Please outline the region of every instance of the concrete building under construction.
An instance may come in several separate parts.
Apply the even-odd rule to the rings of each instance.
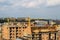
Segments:
[[[13,21],[15,22],[9,22],[9,20],[8,18],[8,22],[4,22],[1,26],[1,38],[0,39],[3,40],[17,40],[15,39],[19,38],[23,40],[60,40],[59,37],[60,39],[59,33],[58,33],[60,29],[59,30],[60,26],[56,24],[56,22],[52,20],[42,19],[30,19],[29,17],[24,19],[22,18],[19,22]],[[23,19],[23,20],[22,21],[22,19]]]

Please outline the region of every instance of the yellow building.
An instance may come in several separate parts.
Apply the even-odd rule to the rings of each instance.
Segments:
[[[0,27],[0,40],[2,40],[2,35],[1,24]]]
[[[50,26],[47,21],[37,20],[38,21],[33,21],[31,22],[30,18],[26,19],[29,21],[25,22],[12,22],[4,23],[2,26],[2,40],[16,40],[18,38],[23,38],[29,40],[57,40],[57,31],[58,33],[57,27],[59,26],[55,25]],[[34,18],[34,20],[35,20],[35,19]],[[55,24],[55,23],[54,22],[54,24]]]

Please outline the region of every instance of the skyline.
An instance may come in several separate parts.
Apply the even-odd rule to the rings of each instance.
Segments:
[[[60,8],[60,0],[0,0],[0,17],[29,17],[30,16],[32,18],[42,18],[55,19],[60,19],[60,10],[59,12]]]

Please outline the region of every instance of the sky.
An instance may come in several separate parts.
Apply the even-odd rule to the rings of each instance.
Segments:
[[[60,19],[60,0],[0,0],[0,17],[25,17],[38,18],[42,18],[55,19]]]

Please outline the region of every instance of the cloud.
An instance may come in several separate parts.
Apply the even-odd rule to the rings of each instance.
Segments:
[[[12,6],[15,7],[21,6],[24,7],[28,8],[32,7],[36,7],[42,4],[43,2],[44,4],[44,0],[23,0],[21,1],[15,1]]]
[[[0,2],[5,2],[7,0],[0,0]]]
[[[12,4],[11,7],[21,7],[19,6],[28,8],[32,7],[36,7],[44,3],[46,1],[42,0],[3,0],[1,1],[0,2],[5,3],[7,1],[8,3],[7,4]],[[7,5],[7,6],[8,6],[9,5]]]
[[[49,6],[53,6],[60,5],[60,0],[47,0],[47,1],[46,5]]]
[[[42,6],[44,3],[44,6],[52,6],[59,5],[60,4],[60,0],[0,0],[0,6],[5,7],[11,7],[15,8],[20,7],[30,8],[34,8]]]
[[[34,7],[32,8],[37,7],[45,2],[43,1],[45,0],[35,0],[28,2],[29,1],[22,3],[22,7],[23,6],[30,8],[28,7]]]

